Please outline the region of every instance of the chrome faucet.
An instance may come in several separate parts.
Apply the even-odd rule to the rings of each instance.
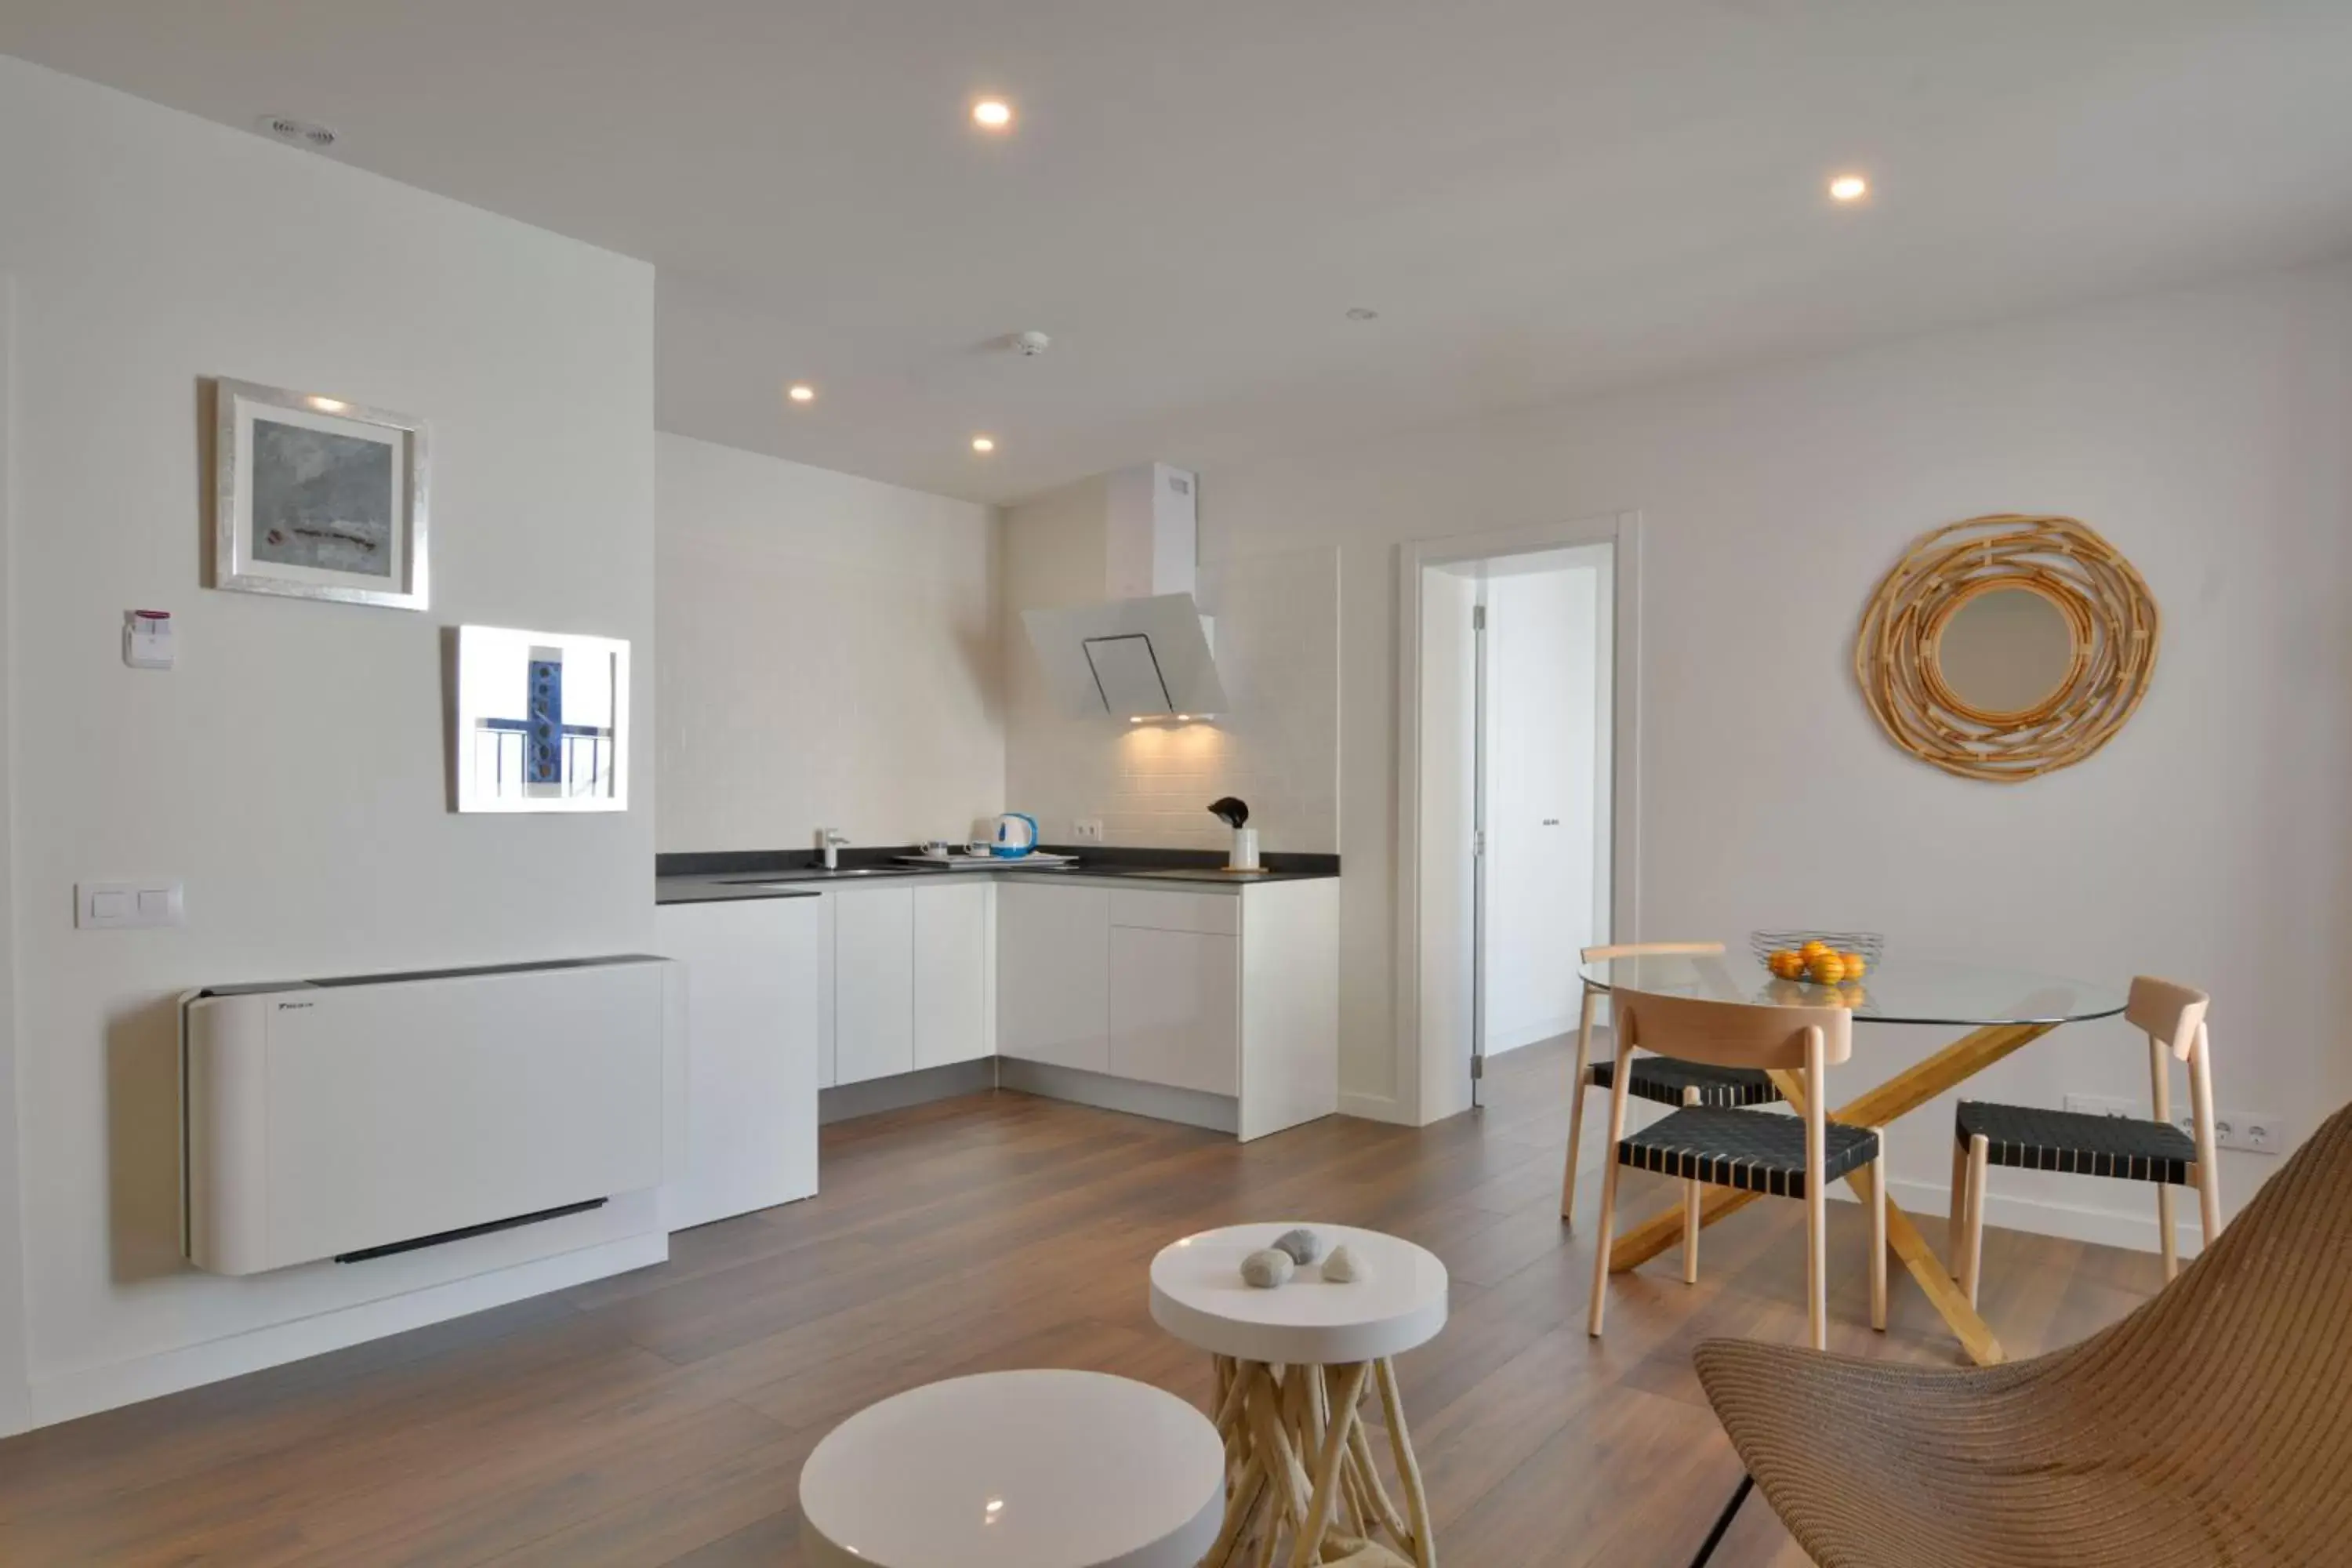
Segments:
[[[826,827],[818,829],[816,834],[817,847],[822,850],[824,868],[829,870],[838,869],[838,847],[850,844],[850,840],[836,829]]]

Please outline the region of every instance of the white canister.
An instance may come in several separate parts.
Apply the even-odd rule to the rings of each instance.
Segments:
[[[1255,870],[1260,868],[1258,833],[1256,828],[1244,826],[1234,829],[1231,854],[1227,870]]]

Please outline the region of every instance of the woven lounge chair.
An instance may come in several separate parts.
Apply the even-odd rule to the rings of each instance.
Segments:
[[[1890,1365],[1742,1342],[1709,1341],[1696,1350],[1697,1374],[1747,1468],[1799,1542],[1824,1568],[2256,1568],[2352,1563],[2352,1108],[2326,1121],[2207,1250],[2158,1295],[2117,1324],[2073,1347],[2030,1361],[1971,1370]]]

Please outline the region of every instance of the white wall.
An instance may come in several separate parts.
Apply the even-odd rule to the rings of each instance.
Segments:
[[[1643,517],[1641,921],[1633,936],[1722,936],[1783,922],[1877,928],[1895,945],[2110,981],[2153,971],[2210,988],[2221,1105],[2285,1113],[2299,1132],[2352,1091],[2352,1058],[2342,1049],[2337,971],[2352,926],[2352,268],[2338,264],[1906,342],[1856,353],[1209,471],[1202,479],[1203,554],[1224,569],[1309,548],[1337,548],[1341,561],[1343,934],[1343,1084],[1355,1105],[1408,1108],[1392,1025],[1396,543],[1633,510]],[[2116,742],[2080,767],[2014,787],[1948,777],[1895,751],[1869,720],[1850,677],[1851,637],[1871,586],[1916,534],[1942,521],[2000,510],[2057,510],[2087,520],[2135,560],[2164,608],[2166,639],[2151,695]],[[1975,1081],[1979,1096],[2055,1105],[2066,1091],[2144,1095],[2145,1060],[2120,1024],[2065,1029]],[[2118,1185],[2003,1172],[1995,1190],[2062,1206],[2030,1212],[1997,1202],[1995,1219],[2153,1241],[2146,1193]],[[1897,1128],[1895,1173],[1917,1195],[1948,1181],[1949,1105],[1927,1107]],[[1941,1031],[1866,1028],[1851,1076],[1891,1074],[1942,1042]],[[2224,1194],[2233,1208],[2275,1162],[2227,1155]]]
[[[1247,801],[1265,851],[1332,853],[1339,849],[1339,726],[1330,695],[1339,679],[1339,553],[1328,546],[1255,555],[1229,568],[1203,567],[1195,597],[1214,621],[1214,654],[1229,710],[1212,723],[1131,725],[1104,715],[1071,717],[1055,701],[1019,614],[1024,609],[1098,602],[1107,597],[1103,479],[1097,477],[1010,508],[1004,514],[1004,601],[1001,625],[1007,702],[1006,799],[1010,807],[1035,815],[1048,841],[1068,842],[1076,818],[1099,818],[1112,845],[1221,849],[1230,846],[1231,831],[1205,810],[1210,802],[1229,795]],[[1213,492],[1202,492],[1203,517],[1217,504]]]
[[[457,817],[445,808],[441,628],[465,621],[623,637],[638,648],[635,714],[653,721],[652,274],[647,267],[233,131],[0,58],[0,271],[16,278],[14,505],[9,520],[18,1147],[0,1151],[22,1173],[33,1416],[47,1420],[662,1255],[650,1193],[581,1216],[352,1268],[326,1265],[241,1280],[194,1274],[176,1259],[174,995],[203,984],[643,950],[651,941],[652,792],[614,816]],[[433,607],[424,615],[202,589],[205,469],[199,389],[215,374],[298,387],[423,416],[431,422]],[[75,880],[123,875],[185,879],[187,925],[159,931],[77,932],[70,921]],[[175,612],[181,662],[168,674],[125,669],[118,655],[121,615],[134,605]]]
[[[974,819],[1004,808],[1005,740],[995,623],[995,520],[988,508],[664,433],[656,437],[659,849],[668,851],[804,847],[819,826],[835,826],[862,844],[904,844],[935,837],[961,839]]]
[[[1484,585],[1487,630],[1486,1050],[1493,1055],[1574,1029],[1583,990],[1574,966],[1561,957],[1594,942],[1601,745],[1600,568],[1589,565],[1495,575]]]

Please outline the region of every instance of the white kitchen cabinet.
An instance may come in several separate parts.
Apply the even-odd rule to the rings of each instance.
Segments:
[[[1240,1093],[1240,997],[1239,942],[1234,935],[1112,925],[1109,941],[1109,1071],[1117,1077],[1230,1097]],[[1239,902],[1233,894],[1212,896],[1229,908]]]
[[[998,1053],[1003,1056],[1101,1073],[1109,1072],[1109,889],[1095,885],[1039,885],[1008,880],[997,888]]]
[[[663,1192],[666,1226],[678,1229],[812,1195],[817,1189],[818,951],[822,924],[815,899],[777,899],[671,904],[656,907],[654,926],[661,952],[686,964],[686,1169]]]
[[[834,990],[835,1083],[844,1085],[910,1071],[915,1065],[914,888],[899,883],[887,886],[840,889],[831,893],[834,936]]]
[[[1338,1110],[1338,880],[1255,883],[1213,892],[1061,881],[1006,883],[999,888],[999,1055],[1102,1075],[1096,1081],[1060,1078],[1006,1082],[1121,1110],[1228,1128],[1246,1141],[1329,1114]]]
[[[927,883],[913,888],[913,985],[912,1063],[918,1070],[989,1057],[994,1050],[993,900],[997,889],[990,882]]]

